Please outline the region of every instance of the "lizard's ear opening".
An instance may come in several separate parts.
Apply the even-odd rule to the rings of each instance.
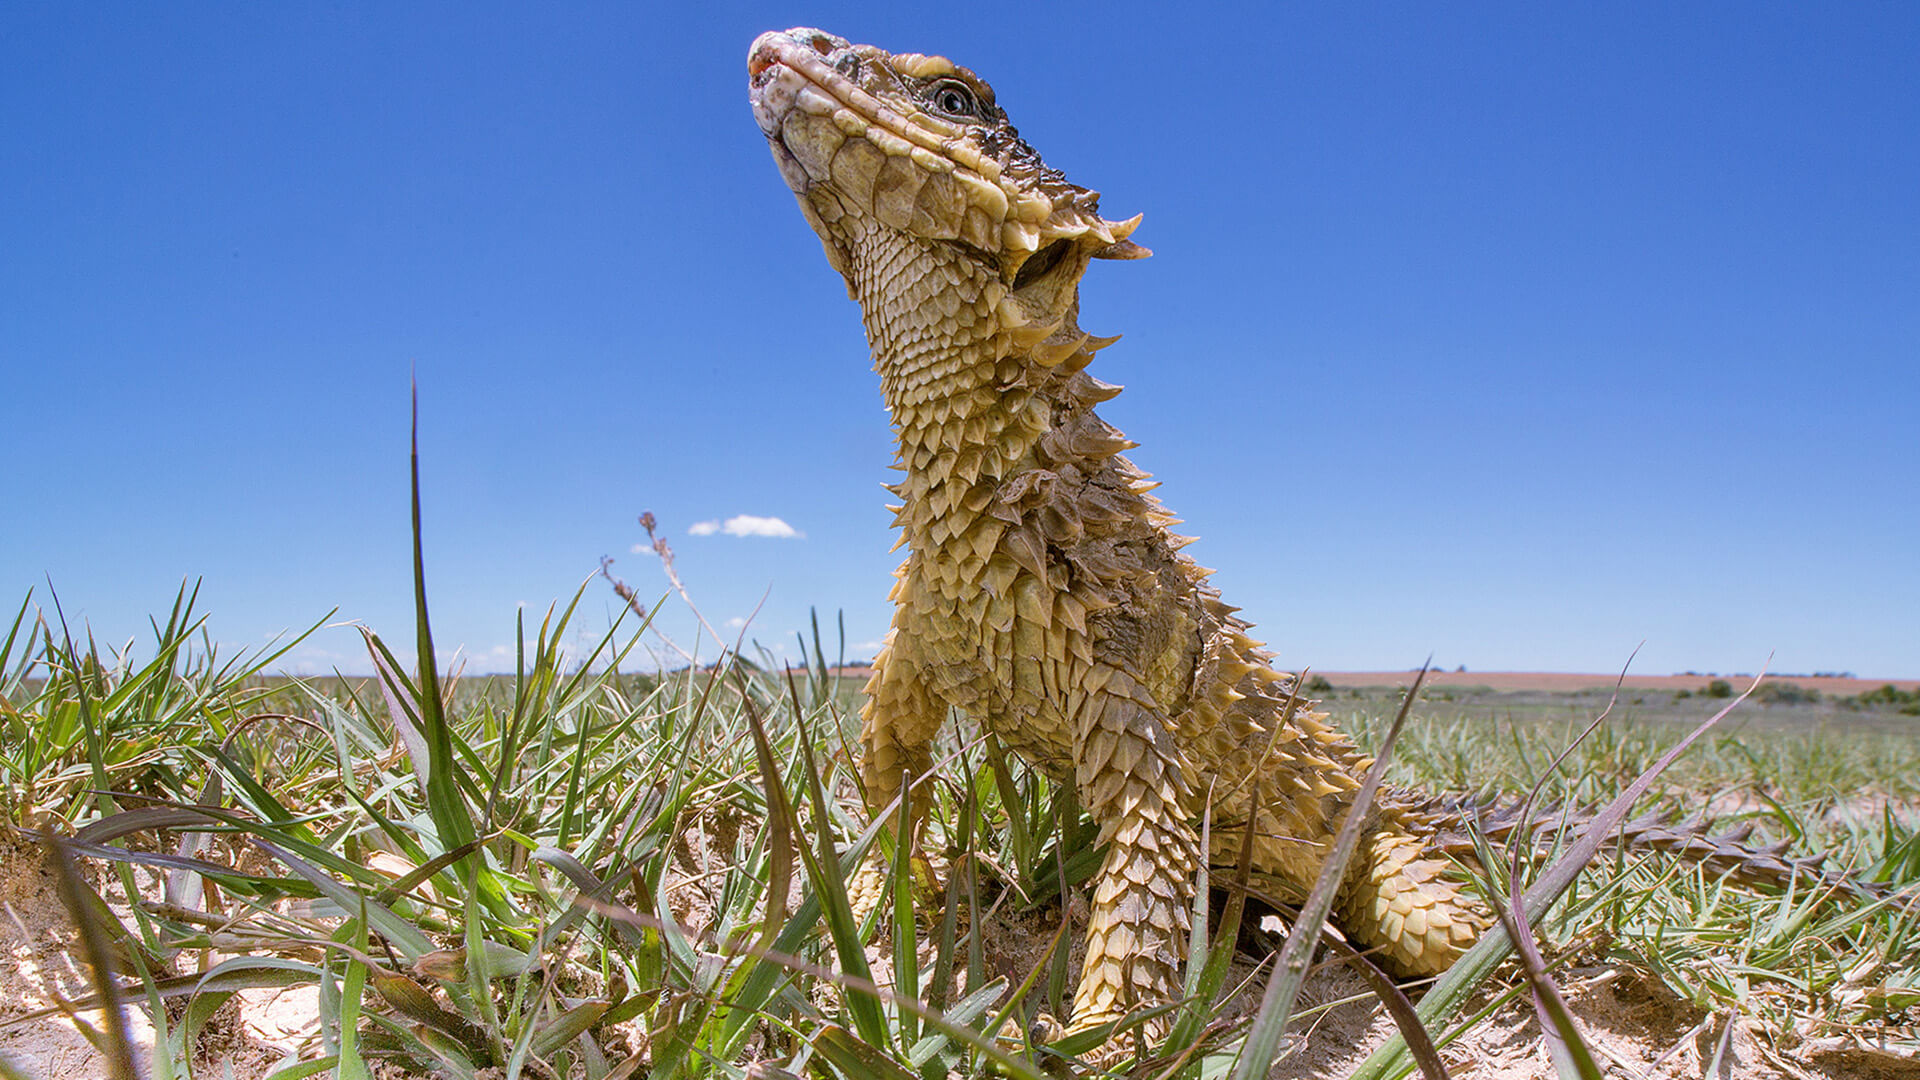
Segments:
[[[1069,319],[1078,296],[1078,284],[1088,265],[1088,245],[1079,239],[1063,237],[1047,242],[1014,267],[1001,314],[1009,328],[1021,328],[1016,338],[1031,337],[1022,344],[1029,344],[1052,333],[1064,320]]]
[[[1016,272],[1011,287],[1014,291],[1022,290],[1059,266],[1071,251],[1074,242],[1066,239],[1060,239],[1048,244],[1024,260]]]

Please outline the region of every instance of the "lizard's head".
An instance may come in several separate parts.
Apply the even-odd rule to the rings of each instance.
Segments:
[[[748,64],[752,110],[779,167],[834,266],[854,289],[855,259],[864,235],[881,228],[931,243],[947,244],[987,267],[1013,290],[1071,291],[1091,258],[1142,258],[1150,252],[1127,239],[1140,220],[1109,221],[1100,217],[1097,193],[1071,183],[1021,139],[983,80],[943,57],[891,53],[810,28],[764,33],[752,45]]]

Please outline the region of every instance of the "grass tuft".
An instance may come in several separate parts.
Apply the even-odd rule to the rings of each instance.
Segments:
[[[1099,859],[1077,802],[983,737],[955,732],[920,787],[932,809],[924,843],[946,874],[937,886],[863,809],[850,744],[857,687],[830,664],[816,620],[795,672],[740,660],[737,643],[717,664],[663,672],[627,668],[652,612],[632,603],[583,660],[562,655],[580,597],[517,629],[514,672],[478,678],[438,669],[432,649],[415,487],[416,667],[409,673],[375,631],[364,633],[375,678],[289,678],[264,674],[286,647],[226,659],[208,642],[193,586],[182,586],[144,648],[105,649],[24,599],[0,638],[0,823],[50,848],[94,985],[0,1028],[106,1007],[106,1030],[93,1031],[114,1067],[162,1077],[208,1075],[211,1035],[240,992],[305,987],[318,991],[320,1034],[268,1070],[274,1075],[371,1077],[384,1068],[465,1077],[699,1078],[756,1075],[930,1080],[989,1069],[1032,1080],[1097,1044],[1106,1032],[1031,1048],[1025,1034],[1070,993],[1078,928],[1068,899]],[[1609,805],[1613,825],[1642,794],[1748,821],[1882,888],[1859,897],[1821,879],[1777,890],[1742,887],[1670,856],[1609,847],[1605,826],[1500,860],[1489,852],[1484,888],[1509,921],[1426,994],[1419,1006],[1335,941],[1330,954],[1365,974],[1418,1053],[1391,1042],[1352,1076],[1445,1075],[1439,1051],[1530,986],[1545,1026],[1563,1031],[1567,1075],[1591,1076],[1599,1061],[1559,988],[1576,965],[1639,972],[1700,1012],[1704,1046],[1742,1024],[1782,1052],[1841,1039],[1920,1056],[1920,737],[1884,718],[1844,740],[1778,722],[1692,733],[1630,710],[1576,741],[1572,721],[1593,716],[1584,699],[1522,714],[1406,695],[1406,732],[1390,755],[1389,700],[1342,698],[1346,727],[1378,747],[1376,769],[1403,786],[1535,791],[1542,805]],[[1252,957],[1274,969],[1258,1016],[1235,971],[1251,890],[1246,867],[1199,874],[1185,999],[1171,1008],[1168,1043],[1124,1067],[1164,1080],[1262,1076],[1279,1056],[1321,923],[1311,902],[1283,953]],[[886,897],[872,920],[857,921],[847,888],[876,843],[889,853]],[[142,1047],[112,1017],[143,1009],[156,1035]],[[1776,696],[1776,708],[1854,711],[1837,703]],[[1528,943],[1521,969],[1501,962],[1507,938]],[[1015,924],[1034,939],[1016,955],[1007,944]]]

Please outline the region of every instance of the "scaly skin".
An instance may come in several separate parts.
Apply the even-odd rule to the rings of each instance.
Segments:
[[[1093,409],[1119,391],[1083,370],[1105,344],[1076,327],[1079,280],[1092,260],[1146,257],[1128,238],[1139,222],[1101,218],[1096,193],[1070,183],[1021,140],[983,81],[945,59],[860,46],[811,28],[761,35],[749,54],[752,110],[783,176],[861,312],[898,443],[897,521],[910,554],[896,574],[894,620],[867,687],[861,774],[876,811],[931,765],[929,747],[950,705],[966,713],[1054,780],[1074,785],[1109,846],[1094,886],[1084,965],[1071,1021],[1080,1030],[1178,996],[1203,808],[1211,802],[1214,862],[1235,865],[1248,813],[1257,814],[1253,868],[1268,891],[1299,896],[1309,889],[1368,760],[1294,689],[1189,557],[1145,474],[1120,454],[1132,446]],[[1442,971],[1490,925],[1487,913],[1456,884],[1441,833],[1453,812],[1403,792],[1382,798],[1334,911],[1342,930],[1401,976]]]

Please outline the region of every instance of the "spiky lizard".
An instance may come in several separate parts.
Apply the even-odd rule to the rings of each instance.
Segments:
[[[1141,219],[1104,219],[1095,192],[1071,183],[1022,140],[984,80],[943,57],[885,52],[808,27],[758,37],[748,60],[752,111],[785,181],[860,310],[897,440],[897,522],[910,555],[896,573],[893,624],[875,661],[862,716],[862,781],[876,811],[930,766],[930,746],[951,706],[970,716],[1050,778],[1074,786],[1108,847],[1093,887],[1085,956],[1071,1021],[1078,1030],[1178,996],[1196,860],[1235,864],[1246,816],[1255,814],[1253,868],[1265,880],[1306,892],[1369,761],[1282,673],[1184,547],[1148,476],[1121,454],[1133,445],[1094,411],[1119,391],[1085,371],[1097,350],[1111,343],[1076,326],[1079,281],[1093,259],[1138,259],[1150,253],[1130,239]],[[1400,976],[1444,971],[1491,923],[1457,879],[1435,824],[1458,816],[1404,793],[1374,810],[1335,907],[1337,925]],[[1212,851],[1202,853],[1196,825],[1208,808],[1216,824]],[[925,795],[910,793],[912,821],[923,819]]]

